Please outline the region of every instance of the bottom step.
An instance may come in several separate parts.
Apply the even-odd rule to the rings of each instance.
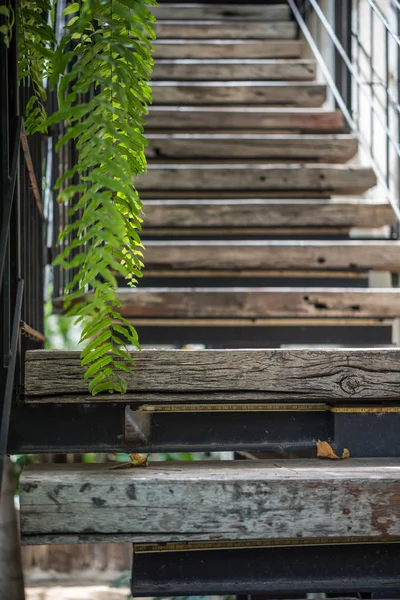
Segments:
[[[153,462],[146,468],[111,469],[109,465],[48,465],[30,466],[23,470],[20,482],[21,532],[23,541],[30,544],[129,541],[136,543],[242,541],[286,541],[308,539],[320,544],[337,542],[338,538],[345,542],[400,541],[400,459],[353,459],[330,461],[325,459],[185,462]]]

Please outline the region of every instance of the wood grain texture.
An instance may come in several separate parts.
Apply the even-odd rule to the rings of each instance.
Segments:
[[[400,318],[400,289],[313,288],[187,288],[143,288],[136,290],[120,288],[117,295],[120,302],[122,315],[133,320],[137,317],[172,317],[177,319],[194,318],[208,318],[220,319],[223,327],[223,319],[232,318],[272,318],[277,317],[338,318],[353,317]]]
[[[239,60],[231,59],[157,59],[152,74],[152,80],[220,80],[224,81],[239,80],[254,80],[309,81],[315,79],[316,73],[316,62],[311,59],[243,59]]]
[[[144,228],[171,227],[183,228],[200,227],[208,228],[229,227],[241,228],[250,227],[290,227],[313,226],[339,226],[378,227],[396,222],[395,215],[389,203],[383,200],[351,199],[342,199],[306,200],[297,199],[289,200],[282,199],[204,200],[157,200],[145,199],[144,204]]]
[[[115,536],[131,542],[217,540],[239,540],[347,537],[391,538],[400,535],[400,461],[395,459],[351,459],[343,461],[303,460],[222,461],[183,463],[152,463],[145,469],[110,470],[108,465],[42,465],[25,467],[20,480],[21,532],[24,543],[38,543],[44,535],[49,543],[67,541],[69,535],[78,537],[80,542],[89,542],[100,537],[106,541]]]
[[[205,82],[185,82],[179,81],[175,82],[151,81],[153,104],[172,105],[178,104],[199,105],[211,104],[222,105],[226,104],[241,105],[258,105],[256,104],[275,106],[319,107],[326,101],[326,85],[312,82],[299,82],[293,83],[255,81]]]
[[[158,39],[153,42],[154,49],[156,58],[180,58],[207,59],[226,58],[230,59],[247,58],[298,58],[302,56],[304,49],[304,43],[299,40],[280,40],[276,41],[270,40],[229,40],[218,39],[210,40],[204,39],[200,40],[196,39],[176,39],[172,40]]]
[[[128,391],[132,393],[160,392],[168,402],[169,394],[175,394],[214,392],[225,394],[245,392],[263,392],[265,401],[288,399],[309,401],[400,399],[400,348],[370,350],[363,349],[255,350],[200,350],[194,351],[172,350],[145,350],[133,354],[136,366],[133,373],[126,373]],[[87,396],[87,384],[83,378],[84,370],[80,365],[80,353],[76,351],[39,350],[27,352],[26,363],[25,390],[29,401],[59,398],[82,394],[93,403],[101,399]],[[112,400],[125,402],[124,396],[114,395]]]
[[[234,133],[230,134],[218,133],[183,133],[169,134],[165,133],[153,134],[147,134],[149,144],[146,150],[147,157],[159,160],[166,159],[179,159],[188,161],[192,158],[206,159],[210,158],[261,159],[275,159],[289,162],[294,160],[301,161],[332,163],[346,163],[357,153],[358,147],[357,139],[352,134],[250,134]]]
[[[365,167],[333,165],[318,165],[254,163],[219,163],[215,162],[196,164],[167,163],[163,164],[149,164],[147,172],[136,179],[138,190],[210,190],[254,190],[283,191],[310,190],[340,194],[361,194],[376,184],[376,177],[372,169]]]
[[[292,21],[253,21],[229,22],[222,20],[160,20],[155,25],[155,32],[158,39],[190,38],[201,39],[243,39],[288,40],[295,39],[297,32],[296,24]]]
[[[146,120],[147,131],[162,130],[178,131],[183,130],[195,131],[208,130],[212,131],[235,130],[253,130],[258,133],[262,130],[277,130],[281,131],[292,130],[303,132],[339,132],[343,130],[343,117],[339,111],[332,111],[321,108],[310,109],[306,108],[278,108],[258,107],[200,106],[196,107],[190,106],[152,106]]]
[[[230,241],[147,241],[144,261],[147,268],[155,267],[169,269],[196,269],[200,268],[211,269],[316,269],[322,270],[331,269],[374,270],[400,272],[400,241],[338,241],[334,240],[324,241],[307,240],[297,241],[281,241],[277,240],[259,241],[250,241],[236,240],[234,244]]]
[[[149,8],[157,19],[200,19],[205,20],[222,19],[225,21],[237,20],[241,22],[247,19],[252,20],[275,21],[287,21],[290,17],[290,11],[288,6],[281,4],[261,5],[244,3],[243,5],[222,4],[178,3],[159,4],[159,6]]]

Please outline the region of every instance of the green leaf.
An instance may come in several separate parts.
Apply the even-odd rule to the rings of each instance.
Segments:
[[[78,2],[74,2],[66,8],[64,10],[62,14],[64,17],[70,15],[70,14],[78,12],[80,7]]]

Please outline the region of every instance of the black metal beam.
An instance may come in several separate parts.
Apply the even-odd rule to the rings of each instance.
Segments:
[[[392,341],[392,327],[388,325],[338,325],[316,326],[311,325],[297,326],[254,326],[229,327],[221,325],[222,326],[193,326],[165,325],[161,327],[156,325],[136,326],[142,345],[167,344],[179,346],[198,343],[214,348],[274,348],[289,344],[317,344],[332,345],[341,344],[353,347],[356,345],[368,347],[382,345],[390,345]]]
[[[127,427],[126,440],[128,445],[135,444],[138,451],[144,452],[250,450],[259,450],[271,452],[287,457],[316,455],[316,445],[318,440],[329,442],[340,456],[344,448],[348,449],[352,457],[400,457],[400,439],[398,433],[400,426],[400,412],[333,412],[329,410],[258,410],[242,411],[224,410],[204,412],[177,412],[177,406],[174,412],[147,412],[149,419],[142,437],[142,443],[138,442],[137,430]],[[137,429],[140,429],[143,418],[143,412],[127,410],[133,421],[137,420]]]
[[[299,594],[313,592],[335,593],[370,592],[370,591],[392,593],[394,598],[400,586],[400,544],[354,544],[315,546],[304,545],[291,547],[275,547],[220,550],[173,551],[134,553],[132,573],[132,592],[134,597],[145,596],[177,596],[231,594]]]
[[[400,423],[400,412],[360,413],[334,413],[327,411],[258,411],[166,412],[150,414],[148,426],[141,436],[135,435],[129,436],[125,421],[125,410],[130,410],[122,403],[113,403],[100,404],[90,403],[86,404],[43,404],[14,406],[11,417],[9,432],[8,452],[12,454],[27,453],[106,452],[143,452],[241,450],[266,451],[285,456],[315,456],[317,440],[328,441],[339,454],[347,447],[352,457],[400,457],[400,440],[398,434]],[[139,431],[144,420],[138,420]]]

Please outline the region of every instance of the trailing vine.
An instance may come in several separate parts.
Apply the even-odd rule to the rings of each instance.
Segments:
[[[51,72],[54,46],[56,41],[53,27],[54,23],[54,7],[51,0],[18,0],[17,5],[18,42],[18,69],[20,82],[29,86],[31,94],[25,109],[25,129],[28,134],[39,132],[43,133],[47,131],[46,122],[47,115],[46,108],[47,93],[45,83]]]
[[[73,271],[74,275],[66,289],[65,309],[83,325],[81,340],[85,345],[81,357],[91,394],[126,391],[124,371],[130,371],[134,363],[127,349],[128,344],[140,349],[137,333],[131,324],[121,316],[117,292],[117,277],[122,277],[134,286],[141,273],[143,249],[139,234],[141,227],[141,204],[133,179],[147,169],[144,151],[146,140],[143,135],[144,118],[151,100],[151,91],[148,83],[153,64],[151,41],[154,37],[153,24],[154,18],[146,6],[156,4],[155,0],[82,0],[69,4],[62,14],[68,21],[58,40],[54,33],[54,11],[56,0],[21,0],[18,18],[20,24],[19,49],[19,63],[21,78],[29,78],[33,88],[33,94],[27,107],[26,126],[30,133],[62,123],[64,132],[56,147],[57,151],[72,140],[77,150],[77,160],[69,170],[61,174],[56,184],[59,202],[67,203],[72,222],[60,233],[60,241],[66,242],[54,264]],[[48,78],[51,88],[57,90],[58,110],[47,117],[45,108],[46,94],[44,78]]]
[[[71,139],[75,140],[79,155],[77,163],[58,180],[56,187],[69,183],[60,193],[58,200],[71,203],[70,213],[76,218],[61,234],[62,239],[71,234],[74,239],[57,258],[57,263],[65,268],[79,268],[78,272],[68,285],[67,309],[85,322],[81,340],[88,342],[82,353],[82,364],[87,367],[85,377],[90,380],[89,389],[94,394],[106,391],[126,392],[126,383],[121,372],[130,370],[134,363],[126,349],[127,342],[139,348],[138,337],[132,325],[118,313],[120,306],[116,292],[118,274],[134,285],[142,267],[142,246],[138,233],[141,227],[140,211],[141,204],[133,182],[134,177],[146,169],[144,150],[146,141],[142,134],[144,123],[143,117],[151,100],[151,92],[148,81],[153,62],[149,38],[153,38],[152,17],[143,0],[88,0],[70,5],[65,13],[73,15],[68,24],[68,31],[56,49],[51,80],[58,85],[59,111],[49,119],[48,123],[64,120],[69,124],[66,133],[58,143],[57,149]],[[92,290],[83,303],[81,297],[88,289]],[[89,95],[90,99],[84,103],[79,100]],[[78,174],[78,183],[71,182]],[[75,45],[70,49],[72,39]]]

